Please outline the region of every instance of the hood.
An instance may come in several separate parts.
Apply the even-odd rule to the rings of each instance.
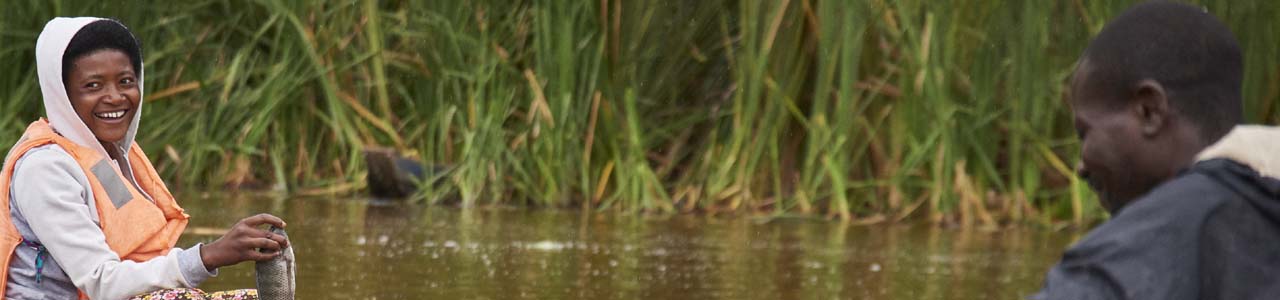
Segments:
[[[1249,167],[1263,176],[1275,179],[1280,179],[1280,127],[1249,125],[1239,125],[1216,143],[1207,148],[1197,155],[1196,161],[1200,162],[1220,158],[1229,159]]]
[[[63,80],[62,57],[73,36],[89,23],[105,19],[92,17],[61,18],[50,19],[38,37],[35,48],[38,75],[46,116],[53,129],[61,135],[80,145],[96,150],[104,157],[108,157],[107,153],[89,129],[77,115],[70,103]],[[143,98],[139,100],[137,110],[134,114],[125,138],[115,144],[125,154],[134,141],[142,111]],[[140,99],[142,98],[142,89],[144,82],[144,72],[140,68],[137,73]]]
[[[1280,160],[1277,156],[1280,152],[1280,127],[1254,126],[1238,126],[1212,146],[1208,147],[1197,156],[1197,162],[1193,169],[1210,177],[1239,194],[1244,199],[1273,222],[1280,224],[1280,173]]]

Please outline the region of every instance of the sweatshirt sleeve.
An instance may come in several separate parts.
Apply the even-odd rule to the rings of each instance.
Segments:
[[[1065,252],[1060,262],[1049,271],[1042,290],[1031,299],[1200,299],[1200,233],[1206,217],[1222,205],[1221,194],[1230,192],[1218,189],[1213,179],[1193,173],[1168,182],[1130,204]]]
[[[165,288],[194,287],[212,275],[204,268],[200,258],[200,246],[184,249],[174,248],[165,255],[143,262],[123,261],[109,247],[103,233],[96,223],[88,202],[91,192],[83,185],[88,179],[71,156],[60,149],[34,149],[26,154],[15,168],[12,186],[15,205],[27,218],[31,230],[67,274],[76,287],[94,299],[122,299],[139,294]]]

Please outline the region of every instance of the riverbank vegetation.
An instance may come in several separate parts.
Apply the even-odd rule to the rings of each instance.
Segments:
[[[26,124],[41,115],[33,52],[36,36],[50,16],[99,15],[120,18],[143,40],[146,63],[144,118],[138,139],[171,186],[183,188],[268,188],[299,195],[361,192],[365,172],[360,150],[375,145],[394,147],[450,169],[416,197],[416,201],[470,205],[508,204],[623,211],[776,214],[810,214],[863,223],[910,219],[968,225],[1086,223],[1104,217],[1087,186],[1072,176],[1078,148],[1063,99],[1065,80],[1089,37],[1129,3],[1125,1],[878,0],[676,1],[256,1],[83,3],[72,1],[6,1],[0,21],[0,60],[10,66],[0,79],[0,145],[12,145]],[[1232,26],[1246,52],[1246,114],[1252,122],[1274,123],[1280,119],[1280,51],[1279,4],[1266,1],[1200,1]]]

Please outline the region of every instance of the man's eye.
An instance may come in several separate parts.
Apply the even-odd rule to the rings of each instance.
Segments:
[[[1073,121],[1073,128],[1075,131],[1077,136],[1081,141],[1085,138],[1088,133],[1089,129],[1087,125],[1082,123],[1078,118],[1077,120]]]

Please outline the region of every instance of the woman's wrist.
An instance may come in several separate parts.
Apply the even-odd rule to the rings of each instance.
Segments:
[[[220,249],[217,245],[217,241],[211,243],[205,244],[200,247],[200,258],[206,270],[210,272],[213,272],[224,265],[220,263],[219,254],[220,254],[218,249]]]

